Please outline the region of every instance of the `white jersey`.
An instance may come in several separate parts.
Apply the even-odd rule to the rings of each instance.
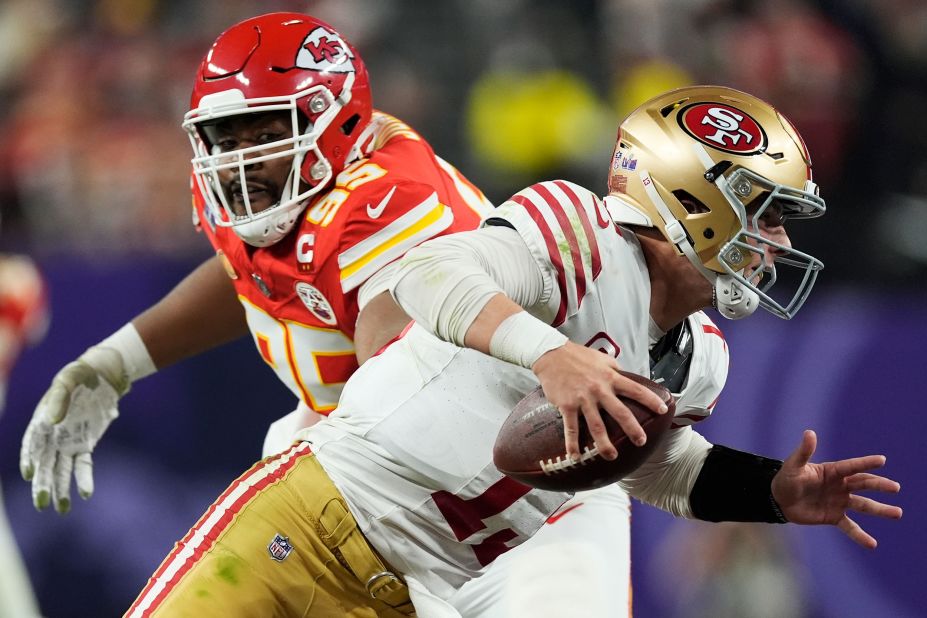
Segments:
[[[496,434],[516,403],[539,384],[531,371],[442,341],[415,325],[403,337],[361,367],[349,381],[336,410],[327,419],[300,434],[311,443],[323,467],[341,491],[368,539],[394,567],[418,580],[443,599],[501,554],[533,535],[570,494],[534,490],[501,475],[492,464],[492,449]],[[648,343],[650,286],[646,264],[634,234],[613,225],[596,195],[571,183],[555,180],[524,189],[494,212],[492,218],[510,224],[521,236],[538,265],[554,276],[540,303],[526,309],[557,327],[574,341],[613,354],[624,369],[644,375],[649,373]]]
[[[515,550],[504,554],[476,577],[459,588],[448,601],[461,615],[470,618],[507,618],[514,615],[622,615],[621,608],[631,608],[630,587],[630,500],[623,488],[616,484],[593,491],[578,493],[549,518],[537,533]],[[687,317],[686,326],[692,341],[692,350],[685,379],[679,393],[675,393],[676,407],[673,435],[691,431],[688,425],[705,419],[713,410],[726,380],[728,365],[728,348],[720,330],[703,311]],[[672,459],[665,450],[657,454],[664,460]],[[564,590],[571,590],[575,593],[564,595]]]
[[[680,393],[675,393],[676,407],[673,428],[688,426],[701,421],[708,417],[714,409],[727,378],[729,366],[729,351],[722,332],[716,325],[702,310],[687,317],[687,324],[693,344],[693,349],[686,379]]]

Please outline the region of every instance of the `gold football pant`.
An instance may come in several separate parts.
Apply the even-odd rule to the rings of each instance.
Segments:
[[[311,452],[309,444],[302,441],[281,454],[262,460],[239,478],[214,503],[161,564],[125,616],[192,617],[343,617],[397,617],[414,615],[405,584],[391,572],[363,537],[343,498]]]

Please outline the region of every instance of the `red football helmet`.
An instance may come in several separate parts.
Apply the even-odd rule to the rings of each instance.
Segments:
[[[193,169],[200,189],[217,225],[230,226],[243,241],[255,246],[267,246],[287,235],[310,197],[325,188],[348,163],[360,156],[362,146],[369,141],[372,106],[368,74],[360,56],[332,27],[313,17],[295,13],[274,13],[251,18],[232,27],[219,36],[198,68],[190,109],[182,122],[194,148]],[[246,214],[235,214],[219,183],[219,172],[236,168],[244,179],[246,165],[281,157],[292,157],[292,170],[277,204],[253,213],[245,182],[242,189]],[[289,110],[293,136],[277,142],[222,152],[210,144],[203,126],[238,114]]]

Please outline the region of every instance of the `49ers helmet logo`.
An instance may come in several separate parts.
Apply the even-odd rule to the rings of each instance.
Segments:
[[[678,115],[678,122],[686,133],[703,143],[720,150],[740,155],[750,155],[765,151],[767,144],[767,137],[765,132],[756,120],[744,112],[734,107],[719,103],[697,103],[684,108]]]
[[[353,73],[355,69],[352,62],[353,54],[349,46],[339,35],[320,26],[311,31],[304,39],[297,54],[295,65],[300,68],[332,73]]]

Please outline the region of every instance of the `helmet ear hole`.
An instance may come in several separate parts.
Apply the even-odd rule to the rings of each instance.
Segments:
[[[359,114],[354,114],[347,120],[342,124],[340,128],[343,134],[347,136],[351,135],[351,134],[357,126],[361,118]]]
[[[708,206],[688,192],[681,189],[676,189],[672,193],[689,214],[700,214],[712,212]]]

